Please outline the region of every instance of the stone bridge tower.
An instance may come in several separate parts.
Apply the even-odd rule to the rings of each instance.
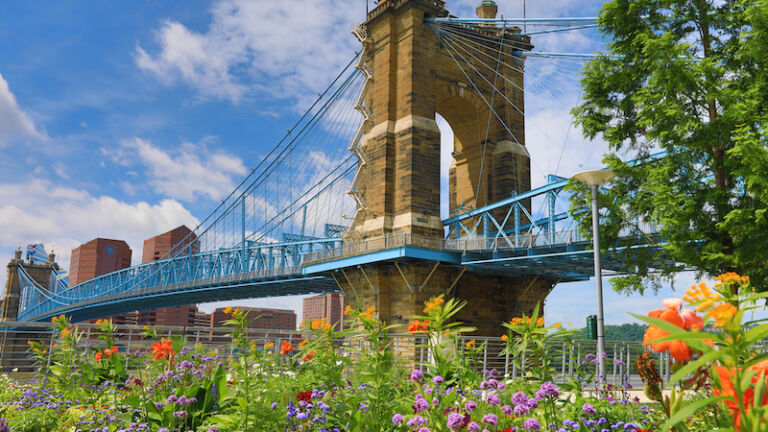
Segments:
[[[451,214],[463,204],[465,208],[478,208],[530,189],[530,158],[525,146],[524,122],[523,61],[511,66],[512,44],[518,51],[531,49],[530,39],[514,29],[483,25],[466,25],[464,31],[475,35],[480,43],[470,61],[481,60],[494,65],[503,79],[480,62],[459,66],[455,53],[443,45],[425,19],[450,16],[443,0],[381,0],[356,33],[365,47],[361,67],[369,78],[364,97],[367,121],[365,133],[358,146],[361,164],[353,191],[359,201],[358,211],[346,240],[347,246],[360,241],[374,246],[380,240],[382,249],[401,243],[439,251],[445,234],[440,215],[440,133],[436,121],[436,113],[447,119],[455,135],[450,180],[449,206]],[[500,322],[531,311],[537,302],[543,300],[554,284],[550,281],[474,272],[466,268],[437,260],[412,258],[367,263],[343,270],[345,277],[337,279],[351,305],[358,299],[364,306],[376,304],[381,318],[391,323],[405,323],[413,316],[419,314],[424,300],[441,292],[467,299],[471,303],[460,319],[477,327],[482,334],[497,334]],[[498,9],[492,0],[483,0],[477,8],[479,17],[495,18]],[[492,90],[495,86],[505,97]]]
[[[55,262],[55,256],[53,253],[49,254],[47,263],[38,264],[22,261],[22,251],[19,247],[14,253],[14,258],[7,264],[7,278],[4,292],[5,296],[0,311],[0,321],[16,321],[19,313],[21,290],[21,285],[19,277],[19,269],[23,268],[31,278],[44,287],[49,287],[51,280],[51,274],[53,270],[58,270],[58,266]]]

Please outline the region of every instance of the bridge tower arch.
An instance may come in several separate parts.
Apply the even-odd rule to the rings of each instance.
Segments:
[[[444,117],[454,132],[453,162],[450,172],[449,208],[452,215],[462,206],[466,209],[477,208],[530,189],[530,157],[525,147],[523,61],[510,65],[513,50],[530,50],[530,39],[517,29],[468,24],[465,31],[476,34],[478,43],[467,64],[461,65],[453,52],[458,48],[444,45],[426,19],[450,16],[442,0],[381,0],[356,32],[364,47],[361,67],[369,78],[363,94],[366,130],[358,145],[361,163],[352,194],[357,196],[358,210],[345,240],[345,248],[362,241],[366,250],[385,249],[403,244],[433,250],[418,257],[372,259],[340,270],[335,278],[351,304],[376,305],[380,318],[392,324],[405,323],[420,312],[424,301],[435,295],[444,294],[467,299],[470,303],[459,319],[477,327],[480,334],[496,334],[500,322],[532,311],[537,302],[542,302],[554,285],[553,281],[530,277],[476,272],[455,262],[441,261],[439,252],[445,234],[440,215],[440,131],[435,120],[437,113]],[[483,0],[477,8],[481,18],[495,18],[496,8],[494,1]]]
[[[476,208],[530,189],[530,157],[525,147],[524,121],[523,62],[511,67],[507,59],[512,56],[510,40],[520,49],[530,49],[529,37],[520,35],[519,30],[493,27],[467,26],[467,31],[477,33],[477,51],[470,56],[474,63],[461,65],[453,52],[461,48],[444,46],[425,20],[431,17],[444,17],[449,15],[442,0],[384,0],[370,13],[363,27],[366,38],[365,63],[371,75],[365,94],[365,106],[369,111],[368,128],[359,145],[366,159],[356,184],[360,207],[349,234],[359,240],[393,233],[402,233],[442,238],[443,228],[440,216],[440,132],[435,119],[437,112],[445,118],[455,133],[453,156],[455,167],[451,170],[449,208],[452,215],[459,207]],[[484,2],[478,9],[479,16],[490,17],[489,2]],[[505,79],[499,79],[489,65],[493,65]]]

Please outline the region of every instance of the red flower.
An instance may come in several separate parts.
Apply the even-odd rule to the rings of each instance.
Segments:
[[[311,402],[312,391],[304,391],[306,392],[301,392],[296,395],[297,402],[298,401],[303,401],[308,403]]]
[[[428,328],[429,321],[425,320],[425,321],[414,320],[409,323],[408,330],[411,333],[421,333],[427,331],[429,327]]]

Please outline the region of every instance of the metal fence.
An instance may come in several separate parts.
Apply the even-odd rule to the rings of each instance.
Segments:
[[[49,323],[36,323],[0,322],[0,364],[5,372],[34,373],[44,366],[50,366],[57,336]],[[475,347],[482,347],[472,359],[473,366],[479,370],[495,370],[500,374],[513,378],[521,378],[531,373],[531,358],[517,357],[502,353],[505,342],[497,337],[464,336],[457,348],[456,355],[468,355],[464,344],[473,339]],[[570,343],[558,343],[547,347],[549,364],[556,373],[555,380],[561,382],[576,376],[579,371],[584,375],[594,374],[597,367],[586,355],[596,353],[596,341],[574,341]],[[170,327],[154,326],[157,337],[180,339],[191,345],[201,344],[205,349],[223,357],[238,355],[238,347],[233,343],[232,328],[182,327]],[[630,384],[635,387],[641,384],[641,380],[634,370],[633,362],[645,350],[640,343],[606,341],[606,382],[614,384]],[[425,336],[406,334],[392,334],[390,338],[390,346],[397,362],[403,366],[422,368],[431,361]],[[143,326],[127,325],[116,325],[114,335],[119,352],[135,354],[148,352],[156,339],[145,336]],[[307,336],[297,331],[261,329],[249,329],[249,336],[259,350],[270,342],[279,348],[282,341],[289,341],[295,346]],[[337,342],[344,355],[354,356],[368,347],[362,335],[353,335]],[[91,324],[78,324],[78,330],[83,334],[80,342],[83,348],[100,346],[98,326]],[[667,353],[654,353],[660,374],[666,382],[670,376],[670,359]],[[37,343],[46,350],[46,355],[36,357],[32,355],[29,345],[30,341]],[[132,356],[124,356],[127,367],[131,367]]]

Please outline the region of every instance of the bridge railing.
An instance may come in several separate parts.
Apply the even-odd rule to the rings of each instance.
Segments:
[[[30,373],[36,372],[51,365],[57,337],[50,323],[0,322],[0,365],[5,372]],[[232,328],[192,327],[176,327],[154,326],[157,337],[182,340],[188,345],[199,345],[223,358],[238,356],[238,349],[232,338]],[[478,356],[473,359],[473,364],[480,370],[496,369],[499,374],[514,378],[526,376],[530,358],[516,357],[501,353],[505,343],[499,337],[465,336],[458,347],[463,347],[465,343],[474,340],[475,345],[483,347]],[[579,369],[588,374],[594,373],[597,366],[591,363],[587,355],[596,351],[595,341],[576,340],[571,345],[558,343],[549,346],[549,361],[561,382],[575,375]],[[638,386],[642,383],[631,364],[645,350],[639,342],[606,341],[607,367],[606,380],[610,383]],[[143,327],[135,325],[115,325],[115,343],[127,367],[141,367],[143,360],[138,356],[148,354],[155,339],[145,337]],[[405,334],[391,334],[389,338],[395,360],[404,365],[424,369],[430,358],[424,336]],[[264,349],[266,343],[274,343],[278,348],[283,341],[290,341],[295,347],[307,336],[299,331],[249,328],[249,336],[255,343],[256,349]],[[98,326],[90,324],[77,324],[77,330],[82,333],[80,349],[99,348],[103,342]],[[341,349],[349,348],[349,356],[365,348],[364,335],[353,335],[338,342]],[[671,375],[669,355],[653,352],[660,374],[667,381]],[[35,342],[46,348],[46,355],[36,359],[29,350],[28,341]]]

